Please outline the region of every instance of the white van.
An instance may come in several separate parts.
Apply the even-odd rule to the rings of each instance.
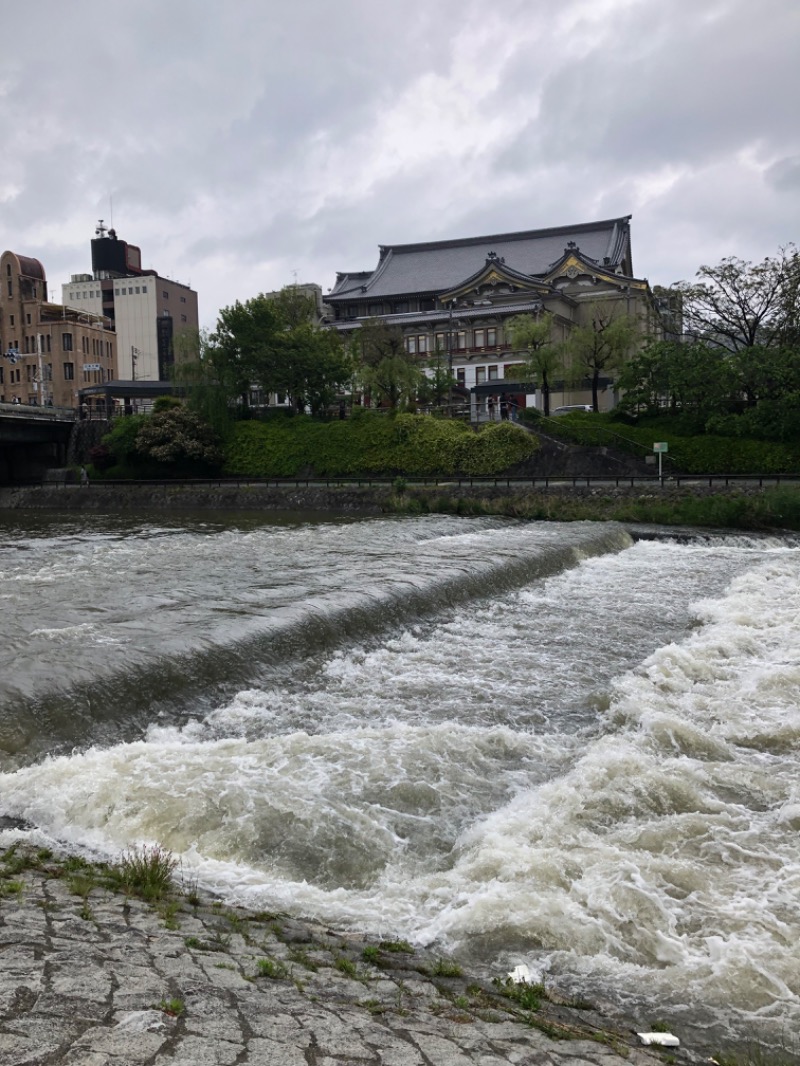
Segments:
[[[593,408],[592,405],[582,404],[576,405],[568,405],[555,408],[552,412],[552,416],[566,415],[578,411],[592,412]]]

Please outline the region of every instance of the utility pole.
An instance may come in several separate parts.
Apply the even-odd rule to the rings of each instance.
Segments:
[[[38,401],[41,407],[46,405],[45,390],[44,386],[45,382],[43,366],[43,337],[41,333],[37,333],[37,340],[38,374]]]

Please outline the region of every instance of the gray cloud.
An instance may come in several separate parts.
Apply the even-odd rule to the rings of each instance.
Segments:
[[[5,157],[0,179],[0,245],[43,259],[52,288],[89,265],[89,243],[97,217],[113,218],[120,236],[142,247],[144,262],[199,289],[202,317],[212,325],[219,306],[292,281],[293,271],[328,288],[337,269],[368,269],[377,262],[377,245],[561,224],[632,212],[636,271],[662,282],[693,275],[698,265],[731,253],[758,259],[797,237],[800,140],[798,129],[800,10],[793,0],[721,0],[702,6],[682,0],[659,5],[639,0],[563,0],[558,8],[516,0],[492,7],[470,0],[341,1],[299,0],[293,5],[244,0],[223,6],[209,0],[141,0],[134,6],[81,0],[80,16],[56,0],[40,0],[37,9],[49,32],[31,36],[26,13],[17,5],[3,15],[4,36],[17,42],[0,72],[0,129]]]

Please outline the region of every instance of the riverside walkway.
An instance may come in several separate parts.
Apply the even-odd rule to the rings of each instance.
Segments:
[[[0,854],[0,1066],[274,1066],[540,1066],[655,1066],[665,1059],[640,1048],[630,1025],[583,1004],[570,1004],[553,992],[538,996],[530,986],[497,986],[464,976],[456,966],[400,943],[371,941],[284,916],[233,909],[189,891],[151,904],[103,886],[102,870],[70,859],[57,861],[48,854],[11,848]],[[670,1062],[697,1063],[700,1057],[671,1049]]]

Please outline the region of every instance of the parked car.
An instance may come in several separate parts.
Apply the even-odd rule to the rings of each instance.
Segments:
[[[557,407],[552,412],[552,416],[556,416],[570,414],[577,411],[593,412],[593,407],[589,404],[577,404]]]

